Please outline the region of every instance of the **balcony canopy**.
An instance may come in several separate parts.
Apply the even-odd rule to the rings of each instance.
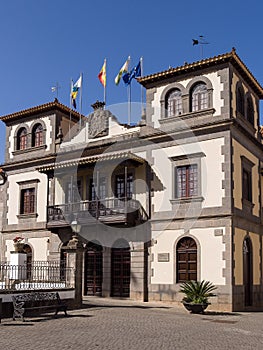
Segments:
[[[75,159],[63,160],[59,161],[59,156],[57,162],[39,167],[36,169],[41,172],[45,172],[54,170],[58,169],[74,167],[89,164],[94,164],[98,162],[105,162],[117,160],[130,160],[134,161],[139,164],[141,164],[145,163],[145,159],[144,159],[137,155],[131,152],[121,152],[117,153],[110,153],[94,156],[87,157],[83,157]]]

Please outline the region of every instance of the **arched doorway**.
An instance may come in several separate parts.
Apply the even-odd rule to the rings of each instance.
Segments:
[[[122,240],[118,240],[113,246],[111,252],[111,297],[130,297],[130,283],[131,267],[131,263],[130,248],[128,242]]]
[[[60,248],[60,279],[61,281],[65,281],[66,280],[66,276],[67,258],[67,253],[65,249],[63,249],[67,246],[68,242],[67,240],[66,242],[64,242]]]
[[[27,271],[27,279],[30,279],[31,278],[32,270],[32,250],[30,246],[31,245],[25,244],[24,243],[23,250],[25,254],[26,252],[27,257],[26,261]]]
[[[92,296],[101,296],[102,294],[103,269],[103,249],[101,245],[93,242],[88,242],[87,249],[85,255],[85,277],[84,294]]]
[[[251,306],[252,304],[252,298],[253,278],[253,266],[252,249],[252,245],[251,241],[249,237],[246,237],[243,242],[243,271],[244,291],[244,305],[247,306]]]
[[[176,248],[176,282],[179,283],[190,280],[197,281],[197,247],[196,243],[194,239],[190,237],[183,237],[178,241]]]

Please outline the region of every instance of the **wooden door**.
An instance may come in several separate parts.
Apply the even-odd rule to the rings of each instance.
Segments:
[[[101,246],[96,244],[89,244],[87,250],[85,258],[85,271],[86,273],[85,295],[96,296],[101,296],[102,294],[103,269],[103,255]]]
[[[131,267],[130,256],[130,248],[112,248],[111,263],[111,282],[112,280],[111,289],[111,295],[114,297],[130,297],[130,271]]]

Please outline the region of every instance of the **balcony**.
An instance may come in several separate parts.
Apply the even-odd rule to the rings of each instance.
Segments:
[[[58,205],[48,206],[47,227],[52,228],[66,227],[69,226],[73,219],[77,217],[78,221],[83,225],[89,225],[95,223],[96,220],[102,223],[110,225],[117,224],[122,224],[131,226],[135,226],[147,221],[148,217],[147,213],[138,200],[130,199],[124,197],[122,198],[110,198],[102,200],[86,201],[82,201],[75,203],[70,203]]]

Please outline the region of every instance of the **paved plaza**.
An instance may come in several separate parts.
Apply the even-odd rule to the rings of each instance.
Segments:
[[[77,349],[138,349],[142,350],[156,349],[160,350],[181,349],[263,349],[263,313],[218,313],[208,312],[203,315],[190,315],[183,307],[170,304],[134,302],[86,297],[82,309],[69,311],[69,317],[64,317],[62,313],[55,319],[48,315],[36,318],[32,317],[27,317],[25,322],[3,319],[0,328],[0,350],[15,350],[19,349],[36,350],[52,349],[56,350]]]

